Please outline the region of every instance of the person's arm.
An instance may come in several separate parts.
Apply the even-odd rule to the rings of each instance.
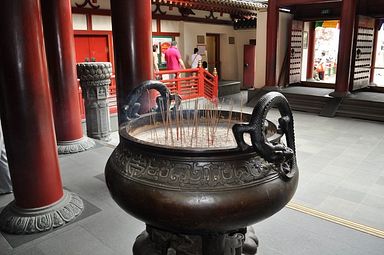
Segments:
[[[153,62],[154,72],[159,72],[159,70],[157,60],[157,55],[153,54]]]
[[[180,65],[182,69],[186,69],[183,61],[180,57],[178,60]]]
[[[185,66],[184,62],[183,61],[181,56],[180,51],[177,50],[176,53],[177,51],[177,56],[179,64],[182,69],[186,69]]]

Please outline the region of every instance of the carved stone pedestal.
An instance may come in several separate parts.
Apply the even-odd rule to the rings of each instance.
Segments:
[[[85,151],[95,146],[95,142],[91,139],[85,136],[80,139],[71,141],[58,141],[58,145],[57,143],[58,149],[58,153],[61,154],[65,154],[76,153],[80,152]]]
[[[85,62],[77,64],[77,71],[80,82],[83,97],[85,102],[87,133],[89,137],[106,141],[110,140],[110,119],[108,103],[109,87],[111,82],[112,66],[110,62]]]
[[[73,220],[82,213],[84,206],[83,201],[76,194],[65,191],[63,197],[56,203],[45,207],[26,209],[20,208],[13,202],[7,205],[0,214],[0,227],[2,231],[12,234],[29,234],[47,231],[53,228],[60,227]]]

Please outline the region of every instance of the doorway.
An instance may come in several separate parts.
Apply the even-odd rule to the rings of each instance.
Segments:
[[[111,45],[111,39],[110,35],[106,34],[101,35],[75,34],[74,38],[75,40],[75,45],[76,61],[77,63],[82,62],[112,62],[112,74],[114,77],[114,65],[112,56],[112,52],[110,51]],[[110,95],[116,95],[116,88],[115,79],[111,79]]]
[[[340,28],[339,30],[339,20],[327,20],[323,21],[317,21],[311,24],[311,22],[305,22],[304,25],[303,52],[302,71],[303,69],[301,80],[304,81],[318,83],[328,87],[334,87],[336,80],[337,59],[338,53]]]
[[[373,82],[376,86],[383,87],[384,87],[384,27],[383,22],[377,34],[376,56],[375,61],[375,68],[374,73]]]
[[[93,61],[100,62],[110,62],[109,53],[108,40],[108,36],[101,36],[75,35],[76,62],[81,62]]]
[[[244,62],[243,67],[244,67],[243,72],[243,88],[249,89],[254,87],[255,77],[255,69],[256,49],[256,45],[244,45],[243,58]]]
[[[208,71],[212,73],[213,73],[214,67],[215,69],[216,67],[219,78],[221,77],[220,56],[220,34],[207,34],[206,37],[206,47],[207,53]]]
[[[116,84],[114,76],[114,63],[113,59],[112,38],[112,34],[108,32],[109,33],[97,34],[89,34],[87,31],[85,34],[81,31],[82,32],[75,32],[74,39],[75,43],[75,47],[76,63],[85,62],[112,62],[112,72],[111,83],[109,87],[109,108],[110,113],[117,113],[116,90]],[[83,119],[85,117],[85,109],[83,100],[81,94],[79,94],[80,106],[80,111]]]

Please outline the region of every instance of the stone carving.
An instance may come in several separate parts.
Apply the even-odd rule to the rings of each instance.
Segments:
[[[28,234],[41,232],[62,226],[74,220],[77,216],[81,214],[84,209],[84,204],[80,197],[73,193],[64,191],[64,196],[60,201],[51,206],[45,208],[23,209],[16,206],[14,201],[3,209],[0,215],[0,226],[2,231],[13,234]]]
[[[68,154],[80,152],[85,151],[95,146],[95,142],[91,139],[85,136],[80,139],[71,141],[59,141],[58,144],[58,153],[61,154]]]
[[[106,80],[110,79],[112,74],[112,66],[110,62],[85,62],[81,63],[77,63],[77,70],[78,76],[81,81],[94,81],[97,85],[97,81]]]
[[[112,74],[112,65],[108,62],[85,62],[77,64],[77,72],[82,90],[82,95],[84,99],[85,103],[86,112],[87,134],[90,137],[107,141],[110,140],[110,125],[108,99],[110,79]]]

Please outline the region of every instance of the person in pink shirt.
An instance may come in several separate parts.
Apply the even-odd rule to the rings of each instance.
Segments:
[[[182,60],[180,52],[177,47],[177,42],[172,40],[171,47],[166,50],[165,53],[165,58],[166,62],[167,70],[176,70],[185,69],[185,66],[183,60]],[[175,77],[174,73],[173,75],[169,75],[171,79]]]

